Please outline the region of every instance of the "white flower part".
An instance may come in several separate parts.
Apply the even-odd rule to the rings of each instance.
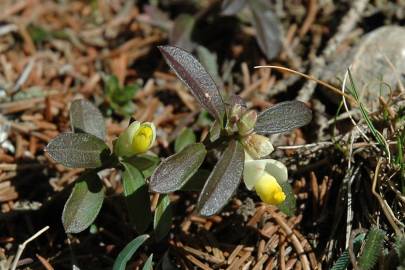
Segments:
[[[270,139],[264,136],[260,136],[264,138],[261,141],[260,148],[258,150],[258,154],[260,158],[263,157],[270,155],[274,150],[274,148],[271,142],[270,143]]]
[[[286,167],[283,163],[273,159],[263,159],[261,160],[245,159],[244,170],[244,176],[243,174],[245,184],[248,189],[252,190],[257,182],[263,175],[266,172],[274,177],[278,183],[282,183],[288,180],[288,171]]]
[[[250,190],[252,190],[257,182],[265,172],[266,164],[265,160],[256,160],[250,159],[252,160],[245,160],[243,175],[243,177],[246,187]]]
[[[132,154],[132,145],[131,147],[133,137],[139,128],[140,126],[140,122],[138,121],[133,121],[128,127],[118,138],[115,144],[115,153],[120,156],[131,156]],[[154,128],[154,124],[152,128],[153,130]]]
[[[266,159],[266,166],[265,171],[273,176],[274,176],[278,183],[282,183],[287,181],[288,179],[288,171],[286,167],[282,162],[272,159]]]

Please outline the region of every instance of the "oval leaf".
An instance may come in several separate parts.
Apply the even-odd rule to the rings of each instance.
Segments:
[[[124,193],[125,198],[129,214],[130,221],[135,227],[138,233],[144,232],[148,227],[152,219],[152,214],[150,208],[150,201],[148,189],[144,177],[140,171],[130,163],[126,163],[122,162],[125,169],[122,175],[122,181]]]
[[[96,173],[88,173],[81,176],[76,182],[71,194],[64,207],[62,215],[62,221],[66,233],[78,233],[83,231],[93,223],[101,208],[103,203],[105,190],[100,179]]]
[[[312,117],[312,113],[310,109],[302,102],[298,101],[285,101],[277,104],[271,107],[259,114],[257,120],[255,128],[255,132],[265,135],[286,132],[299,127],[303,126],[307,124],[311,121]]]
[[[156,210],[155,209],[154,221],[155,241],[159,241],[165,237],[168,233],[170,229],[172,222],[172,214],[169,196],[168,195],[164,195],[160,197]]]
[[[279,210],[289,216],[293,216],[295,214],[296,208],[296,201],[295,196],[293,192],[293,190],[290,184],[286,181],[282,182],[281,181],[277,182],[279,183],[282,188],[282,189],[286,196],[286,199],[282,203],[278,205]]]
[[[221,14],[227,16],[235,15],[237,13],[246,5],[247,1],[248,0],[224,0],[221,5]]]
[[[182,48],[186,50],[191,50],[193,46],[191,39],[192,34],[196,19],[194,16],[187,14],[181,14],[175,19],[174,24],[169,36],[170,44]]]
[[[207,152],[204,145],[201,143],[196,143],[187,146],[180,152],[171,156],[162,162],[156,169],[152,175],[150,181],[150,189],[155,192],[162,193],[169,193],[180,189],[195,173],[204,161]]]
[[[173,70],[179,78],[183,81],[193,94],[202,107],[212,114],[216,119],[223,123],[223,119],[225,111],[225,107],[222,98],[214,81],[197,59],[189,53],[179,48],[171,46],[160,46],[158,47],[168,64]]]
[[[182,150],[188,145],[192,144],[196,142],[196,136],[193,131],[193,130],[189,128],[185,128],[176,139],[175,142],[174,148],[176,153],[180,152]]]
[[[271,59],[277,56],[282,46],[281,29],[281,24],[279,20],[276,15],[272,11],[270,6],[268,2],[264,0],[250,0],[249,4],[251,8],[253,16],[252,24],[256,30],[256,38],[260,48],[264,52],[268,59]]]
[[[83,99],[79,99],[72,102],[70,109],[70,119],[72,127],[73,132],[78,133],[86,133],[91,134],[103,140],[105,139],[106,133],[106,129],[104,119],[101,113],[92,103],[88,101]]]
[[[109,154],[108,148],[104,141],[93,135],[85,133],[62,133],[52,140],[47,144],[46,150],[51,158],[56,161],[67,167],[76,168],[94,168],[102,166],[103,161]]]
[[[244,150],[242,145],[236,141],[232,141],[222,155],[220,159],[207,180],[199,197],[196,209],[201,216],[210,216],[221,210],[231,197],[239,184],[243,173],[244,161]]]
[[[119,254],[113,265],[113,270],[125,270],[128,262],[137,250],[149,237],[149,235],[144,234],[146,235],[141,235],[136,238],[126,245],[125,247]]]

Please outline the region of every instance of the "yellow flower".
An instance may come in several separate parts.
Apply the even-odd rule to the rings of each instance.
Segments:
[[[133,121],[128,127],[119,137],[116,142],[114,146],[114,151],[118,156],[127,157],[147,152],[150,149],[154,142],[156,137],[156,131],[155,127],[153,123],[146,122],[141,124],[139,121]]]
[[[281,203],[287,198],[280,185],[280,183],[286,182],[288,178],[288,174],[287,169],[284,164],[276,160],[272,159],[267,159],[255,160],[250,157],[249,154],[245,153],[244,180],[246,187],[250,190],[254,189],[264,203],[274,204],[276,205]]]
[[[132,147],[134,151],[134,153],[143,153],[147,151],[150,147],[153,139],[154,133],[152,127],[147,125],[144,125],[139,128],[135,134],[132,140]]]
[[[255,190],[263,202],[276,205],[281,203],[285,200],[286,196],[281,187],[273,176],[267,173],[264,173],[262,177],[256,182],[255,186]]]

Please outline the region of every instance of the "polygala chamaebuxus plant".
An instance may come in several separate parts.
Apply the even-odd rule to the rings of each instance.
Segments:
[[[288,181],[288,175],[286,166],[275,159],[263,159],[273,151],[273,147],[267,135],[278,133],[287,132],[307,124],[312,120],[312,112],[304,103],[297,101],[286,101],[269,108],[259,114],[252,110],[247,110],[243,100],[238,96],[232,96],[225,101],[212,78],[198,61],[189,53],[182,49],[171,46],[158,46],[168,64],[182,82],[186,85],[202,107],[212,115],[215,120],[210,130],[209,138],[201,142],[189,144],[180,151],[164,160],[160,164],[155,170],[150,179],[150,189],[155,192],[162,193],[169,193],[181,189],[199,170],[204,161],[208,151],[215,149],[223,152],[203,185],[195,210],[202,216],[209,216],[219,212],[232,196],[243,177],[246,187],[250,190],[254,189],[261,199],[266,203],[279,205],[280,209],[288,214],[292,214],[295,208],[295,199]]]
[[[127,204],[129,220],[139,233],[146,231],[153,220],[150,204],[149,192],[145,178],[150,176],[151,172],[157,165],[159,161],[158,157],[148,152],[155,140],[156,132],[154,123],[133,121],[128,126],[113,143],[113,149],[109,149],[105,141],[106,129],[103,117],[99,110],[89,101],[79,99],[72,102],[70,109],[70,119],[73,132],[62,133],[48,143],[46,150],[48,155],[57,162],[67,167],[74,168],[86,168],[85,172],[76,180],[72,192],[65,205],[62,215],[62,222],[67,233],[78,233],[86,229],[92,224],[99,213],[105,196],[105,188],[98,173],[104,169],[113,168],[120,170],[124,196]],[[168,202],[159,204],[156,210],[154,219],[155,227],[159,225],[162,209],[167,210]],[[163,236],[155,233],[155,239]]]

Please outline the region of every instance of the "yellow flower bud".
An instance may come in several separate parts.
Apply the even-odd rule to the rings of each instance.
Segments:
[[[134,155],[144,153],[150,149],[153,144],[155,140],[156,135],[156,131],[153,123],[146,122],[141,124],[139,121],[133,121],[128,127],[119,137],[115,143],[114,148],[114,152],[119,156],[125,157],[129,157]]]
[[[260,177],[262,178],[258,179],[254,187],[255,187],[256,192],[264,203],[277,205],[283,202],[286,198],[286,196],[281,187],[273,176],[267,173],[265,173]]]
[[[140,127],[135,134],[132,140],[132,147],[135,154],[143,153],[147,151],[150,147],[152,143],[154,135],[153,132],[154,134],[152,127],[149,125],[141,125]]]

